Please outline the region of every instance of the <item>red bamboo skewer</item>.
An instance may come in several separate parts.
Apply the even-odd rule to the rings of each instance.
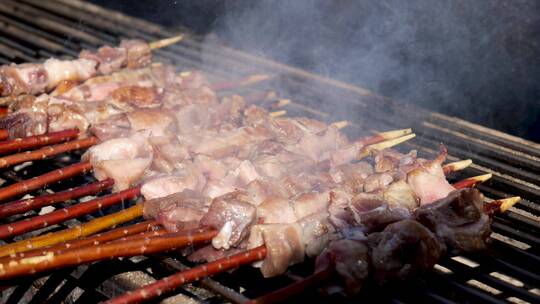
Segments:
[[[103,233],[96,234],[86,238],[69,241],[42,248],[35,249],[30,251],[17,253],[9,256],[0,257],[0,263],[5,263],[15,259],[19,259],[43,255],[49,252],[54,252],[56,255],[65,250],[79,248],[87,246],[97,246],[104,243],[121,239],[130,236],[139,234],[150,230],[159,228],[159,224],[154,220],[150,220],[128,226],[116,228]],[[159,231],[165,231],[164,229]]]
[[[54,211],[50,213],[22,220],[17,222],[0,225],[0,239],[11,237],[41,228],[47,227],[74,218],[100,210],[122,202],[125,200],[132,199],[140,194],[140,187],[135,187],[102,197]]]
[[[115,213],[103,216],[82,224],[63,230],[49,233],[2,246],[0,246],[0,257],[6,256],[54,245],[60,243],[73,240],[91,235],[98,232],[135,219],[141,217],[143,214],[143,204],[138,204],[131,207]]]
[[[492,177],[492,174],[484,174],[486,175],[481,175],[467,178],[457,182],[452,185],[453,187],[457,189],[470,188],[475,186],[480,183],[484,182],[488,180]]]
[[[287,286],[252,300],[249,301],[245,304],[265,304],[276,303],[281,302],[293,296],[301,293],[312,288],[314,286],[326,281],[332,277],[336,273],[332,267],[328,267],[324,269],[319,271],[318,271],[311,275]]]
[[[4,140],[8,138],[9,134],[7,130],[3,129],[0,129],[0,140]]]
[[[85,173],[92,169],[92,165],[88,162],[81,162],[59,169],[57,169],[39,176],[35,177],[1,188],[0,189],[0,201],[1,201],[21,195],[40,188],[49,184],[62,180],[70,178],[77,175]]]
[[[94,145],[98,143],[98,139],[95,137],[89,137],[82,139],[76,140],[61,144],[53,146],[45,147],[38,150],[28,151],[7,156],[0,158],[0,169],[12,166],[21,163],[28,161],[32,161],[46,158],[55,155],[70,151],[75,150],[86,148]]]
[[[180,272],[164,278],[155,282],[107,301],[104,303],[112,304],[139,303],[159,296],[164,293],[171,291],[185,284],[226,271],[237,268],[242,265],[249,264],[264,259],[267,252],[264,245],[243,252],[192,268],[188,270]]]
[[[107,189],[111,188],[115,181],[111,179],[107,179],[105,180],[82,186],[51,194],[44,195],[33,198],[19,200],[0,205],[0,218],[22,213],[39,208],[68,200],[82,197],[88,195],[97,193]]]
[[[46,145],[54,144],[73,139],[77,137],[79,133],[79,129],[69,129],[71,130],[66,130],[39,135],[13,139],[0,143],[0,154],[4,154],[13,152],[17,152]]]
[[[214,230],[204,230],[198,229],[194,231],[171,233],[153,237],[138,238],[128,242],[111,242],[103,244],[99,246],[88,246],[64,251],[59,256],[50,251],[44,255],[27,258],[2,264],[0,268],[0,280],[10,279],[21,276],[54,269],[61,267],[65,267],[78,265],[104,259],[110,259],[120,257],[126,257],[163,252],[185,247],[206,242],[212,239],[218,232]]]

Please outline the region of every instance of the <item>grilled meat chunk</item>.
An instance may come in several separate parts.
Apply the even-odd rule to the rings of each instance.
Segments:
[[[443,251],[443,245],[431,231],[417,221],[411,220],[403,220],[389,225],[382,231],[368,235],[368,243],[371,250],[370,262],[373,268],[373,277],[377,283],[382,284],[388,281],[405,279],[411,275],[431,269],[438,260]]]
[[[248,202],[248,197],[246,193],[240,191],[236,191],[213,199],[208,211],[199,223],[203,226],[207,226],[219,230],[218,235],[212,239],[212,245],[218,249],[226,249],[238,245],[249,232],[249,230],[256,221],[256,208]]]
[[[143,213],[146,218],[156,219],[161,224],[169,231],[177,231],[185,229],[195,228],[199,226],[199,222],[206,213],[210,204],[210,199],[201,195],[200,193],[189,190],[185,190],[164,197],[148,200],[144,202],[144,206]]]
[[[415,216],[418,221],[425,225],[437,235],[448,247],[449,251],[456,253],[482,250],[486,248],[486,243],[491,233],[490,225],[492,219],[483,211],[483,196],[477,189],[460,189],[452,192],[446,197],[430,204],[422,206],[415,211]]]
[[[288,266],[304,261],[305,247],[302,238],[302,228],[297,224],[260,224],[252,227],[249,237],[248,244],[248,248],[254,248],[263,245],[267,247],[267,253],[265,258],[261,263],[257,263],[256,266],[260,266],[263,277],[270,277],[279,275],[285,272]]]
[[[365,242],[347,239],[339,239],[331,242],[323,252],[316,258],[316,269],[322,270],[328,267],[333,267],[341,279],[348,293],[353,294],[358,293],[365,284],[369,277],[370,271],[370,264],[369,249]]]

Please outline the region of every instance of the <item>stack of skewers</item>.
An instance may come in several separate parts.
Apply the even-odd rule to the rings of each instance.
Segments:
[[[134,40],[124,41],[117,47],[104,46],[94,52],[82,51],[78,59],[66,61],[50,59],[41,64],[25,64],[0,67],[0,95],[9,112],[1,120],[0,169],[80,149],[87,149],[80,162],[0,189],[0,216],[8,219],[8,223],[0,226],[0,238],[7,239],[119,204],[125,200],[143,197],[144,201],[129,208],[65,230],[28,238],[0,247],[0,281],[105,259],[175,251],[203,264],[114,299],[110,303],[138,302],[158,296],[183,284],[248,264],[259,267],[264,278],[283,274],[289,266],[311,258],[316,260],[317,269],[313,276],[261,298],[255,302],[278,302],[312,284],[328,281],[350,294],[358,293],[367,282],[386,283],[427,271],[445,254],[485,249],[490,232],[490,216],[506,210],[519,201],[518,197],[488,202],[473,186],[492,177],[485,174],[449,184],[445,176],[470,165],[470,159],[444,165],[447,152],[442,144],[439,156],[432,160],[417,157],[415,150],[405,154],[391,148],[414,137],[411,129],[388,131],[351,141],[340,132],[348,123],[344,121],[329,124],[302,117],[285,117],[286,111],[271,112],[236,95],[218,99],[216,91],[250,84],[268,78],[261,74],[225,83],[209,83],[201,73],[194,71],[177,73],[173,67],[151,61],[151,50],[177,42],[181,36],[153,43]],[[98,181],[71,190],[8,202],[44,186],[91,171]],[[95,194],[106,190],[114,193],[48,213],[10,222],[10,217],[72,199]],[[113,227],[140,218],[145,220],[131,226]]]

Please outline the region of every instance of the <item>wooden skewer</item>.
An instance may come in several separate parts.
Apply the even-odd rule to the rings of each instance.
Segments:
[[[234,89],[251,85],[271,78],[271,75],[261,74],[254,74],[241,79],[231,81],[227,81],[210,84],[210,88],[216,91],[221,91]]]
[[[480,183],[482,183],[488,180],[493,176],[490,172],[489,174],[481,175],[467,178],[463,180],[457,182],[453,184],[453,187],[457,189],[470,188],[475,186]]]
[[[0,257],[8,255],[12,255],[21,252],[25,252],[34,249],[45,247],[91,235],[98,232],[135,219],[143,215],[143,204],[137,204],[137,205],[121,211],[95,219],[86,223],[64,230],[50,233],[25,240],[5,245],[0,247]]]
[[[459,161],[449,163],[443,166],[443,170],[445,174],[450,174],[450,173],[459,171],[464,169],[470,166],[473,162],[471,159],[468,159]]]
[[[157,222],[158,221],[150,220],[128,226],[116,228],[109,231],[84,238],[61,243],[51,246],[25,252],[21,252],[13,255],[1,257],[0,259],[0,263],[5,263],[12,260],[44,255],[51,251],[56,255],[65,250],[79,248],[87,246],[97,246],[101,244],[120,239],[129,236],[134,235],[154,229],[158,229],[159,226]]]
[[[0,239],[11,237],[41,228],[60,223],[83,215],[92,213],[97,211],[136,197],[140,194],[140,187],[135,187],[102,197],[97,198],[86,202],[80,203],[49,213],[33,217],[16,222],[0,225]]]
[[[0,201],[15,197],[29,192],[35,190],[52,183],[85,173],[92,169],[92,165],[88,162],[81,162],[59,169],[57,169],[39,176],[35,177],[1,188],[0,189]]]
[[[349,124],[349,122],[345,120],[344,121],[340,121],[332,123],[331,125],[335,127],[340,130],[348,126]]]
[[[4,154],[8,153],[17,152],[24,150],[30,149],[46,145],[54,144],[73,139],[77,137],[79,133],[79,129],[71,129],[57,132],[53,132],[41,135],[25,137],[23,138],[17,138],[0,143],[0,154]]]
[[[509,209],[516,204],[521,201],[521,197],[517,196],[516,197],[512,197],[504,199],[496,200],[490,202],[485,204],[484,207],[485,212],[489,214],[490,215],[500,214],[505,212]]]
[[[0,129],[0,140],[4,140],[8,138],[9,134],[7,130],[3,129]]]
[[[280,99],[277,103],[276,107],[284,107],[291,103],[291,100],[289,99]]]
[[[105,302],[107,304],[118,304],[137,303],[157,297],[164,293],[169,292],[185,284],[239,267],[239,266],[249,264],[264,259],[267,251],[264,245],[243,252],[208,263],[200,265],[185,271],[179,272],[150,284],[112,299]]]
[[[94,145],[98,143],[98,139],[95,137],[88,137],[88,138],[76,140],[65,143],[60,144],[53,146],[45,147],[38,150],[24,152],[3,157],[0,158],[0,169],[12,166],[21,163],[28,161],[32,161],[46,158],[55,155],[74,150],[83,149]]]
[[[271,112],[270,111],[269,116],[274,118],[277,117],[283,116],[287,114],[287,111],[283,110],[281,111],[277,111]]]
[[[22,213],[30,210],[34,210],[39,208],[72,199],[83,197],[87,195],[94,194],[102,191],[111,188],[115,181],[111,179],[107,179],[105,180],[56,193],[43,195],[38,197],[15,201],[0,205],[0,218]]]
[[[358,153],[357,158],[362,159],[368,156],[377,151],[384,150],[382,149],[390,148],[402,143],[415,137],[416,135],[413,133],[400,137],[391,139],[377,143],[369,145],[364,148]],[[381,140],[382,137],[378,134],[373,137],[370,137],[370,140]],[[390,132],[396,132],[395,130]]]
[[[133,239],[128,242],[111,242],[103,244],[99,246],[87,246],[73,249],[69,249],[57,255],[52,252],[48,252],[44,255],[25,258],[18,260],[13,260],[7,263],[0,264],[0,280],[12,279],[12,278],[59,268],[83,264],[99,260],[133,256],[156,253],[173,250],[210,241],[218,232],[214,230],[199,230],[186,232],[170,233],[153,237],[146,237]]]
[[[278,303],[290,298],[295,295],[299,294],[307,290],[311,289],[315,286],[332,278],[335,273],[333,267],[329,267],[322,270],[318,271],[311,275],[298,281],[291,284],[290,285],[270,293],[247,302],[246,304],[263,304]]]
[[[388,131],[384,132],[380,132],[373,135],[360,140],[361,141],[363,145],[370,145],[380,143],[384,141],[396,139],[400,138],[404,136],[412,134],[412,129],[408,128],[406,129],[401,129]],[[390,147],[395,146],[390,143],[389,142]],[[403,141],[408,140],[407,138]],[[398,142],[398,144],[400,143],[402,142]],[[411,138],[415,136],[410,137]]]
[[[183,40],[184,36],[185,35],[181,34],[170,38],[167,38],[149,43],[149,46],[151,50],[159,49],[162,48],[175,44],[180,41]]]

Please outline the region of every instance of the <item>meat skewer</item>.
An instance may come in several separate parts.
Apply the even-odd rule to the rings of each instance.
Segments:
[[[57,132],[53,132],[45,134],[21,138],[17,138],[0,143],[0,154],[4,154],[13,152],[17,152],[38,147],[62,142],[76,138],[79,133],[79,129],[71,129]]]
[[[122,41],[119,47],[113,48],[109,46],[104,46],[93,52],[86,50],[81,52],[78,59],[72,60],[59,60],[52,57],[41,64],[34,64],[6,65],[0,67],[0,96],[14,96],[24,94],[37,94],[44,93],[62,85],[66,82],[81,82],[98,74],[107,75],[124,67],[135,68],[148,65],[151,60],[151,50],[168,46],[181,40],[183,36],[181,35],[159,41],[148,43],[138,40],[128,40]]]
[[[57,268],[77,265],[107,258],[125,257],[163,252],[198,244],[209,241],[215,236],[217,232],[213,230],[199,230],[194,231],[171,233],[150,237],[137,237],[128,242],[119,241],[106,243],[99,246],[89,246],[78,248],[65,250],[60,255],[56,255],[52,252],[48,252],[44,255],[35,257],[23,258],[18,261],[11,261],[7,267],[0,268],[0,279],[8,279],[29,273],[34,273]]]
[[[56,193],[43,195],[37,197],[10,202],[0,205],[0,217],[5,217],[26,212],[26,211],[33,210],[46,206],[52,205],[56,203],[72,199],[78,198],[97,193],[110,188],[115,182],[111,179],[107,179],[102,181],[101,181]]]
[[[153,220],[148,220],[133,225],[116,228],[111,230],[88,237],[61,243],[51,246],[37,249],[25,252],[21,252],[13,255],[0,258],[0,263],[4,263],[16,259],[26,258],[36,256],[45,255],[49,252],[53,252],[55,255],[65,250],[79,248],[87,246],[96,246],[125,237],[148,231],[151,231],[159,228],[159,224]]]
[[[63,168],[54,170],[45,174],[15,183],[6,187],[0,188],[0,201],[15,197],[43,187],[52,183],[70,178],[87,172],[92,169],[92,165],[88,162],[80,162]]]
[[[183,271],[118,297],[108,301],[107,303],[136,303],[145,301],[158,296],[165,292],[170,291],[192,281],[185,277],[192,271],[198,274],[200,269],[204,269],[204,272],[196,277],[196,279],[217,274],[229,270],[224,266],[219,267],[219,263],[224,260],[228,261],[250,255],[251,257],[251,251],[246,251],[230,257],[213,262],[201,265],[187,271]],[[326,267],[319,270],[312,275],[289,286],[277,291],[249,302],[250,303],[270,303],[288,298],[313,286],[334,277],[335,271],[330,267]],[[510,208],[508,206],[517,202],[517,197],[503,200],[495,201],[488,204],[497,208],[502,212],[504,208]],[[235,264],[235,267],[252,263],[254,260]],[[260,261],[266,257],[262,254],[254,261]],[[266,247],[264,245],[251,250],[261,250]]]
[[[109,300],[104,303],[109,304],[116,304],[139,303],[159,296],[164,293],[171,291],[180,286],[222,272],[237,268],[242,265],[249,264],[261,260],[266,256],[267,250],[265,246],[261,246],[227,257],[177,273],[140,288],[134,291]]]
[[[464,169],[468,167],[473,163],[471,159],[468,159],[464,160],[458,161],[451,163],[449,163],[443,166],[443,170],[445,174],[448,174],[452,172],[456,172]]]
[[[45,147],[37,150],[24,152],[2,157],[0,159],[0,169],[9,167],[18,164],[29,161],[44,159],[48,157],[63,153],[70,151],[82,149],[87,148],[94,145],[98,143],[98,139],[95,137],[87,137],[89,138],[80,139],[52,146]]]
[[[482,183],[492,178],[492,174],[490,173],[482,175],[467,178],[458,182],[454,183],[453,186],[457,189],[470,188],[480,183]]]
[[[503,206],[509,209],[510,203],[514,204],[517,202],[514,198],[503,201],[499,201],[491,203],[484,210],[489,210]],[[86,259],[94,261],[99,259],[103,257],[98,249],[94,254],[86,253],[85,254]],[[56,252],[53,257],[47,258],[49,262],[54,260],[59,259],[59,261],[63,261],[62,256],[63,258],[63,252]],[[46,255],[50,257],[51,251],[44,250],[42,256]],[[56,265],[53,267],[58,267],[65,264],[58,262],[60,264],[49,264],[52,265]],[[121,242],[126,244],[132,241],[126,239]],[[217,231],[214,231],[214,237],[217,233]],[[45,265],[43,269],[49,269]],[[139,237],[134,236],[136,240]]]
[[[130,189],[94,199],[86,202],[80,203],[42,215],[37,216],[22,220],[17,222],[0,225],[0,239],[11,237],[59,223],[78,217],[82,215],[89,214],[122,202],[125,200],[129,200],[139,195],[141,190],[138,186]]]
[[[3,129],[0,129],[0,140],[4,140],[7,139],[9,134],[7,130]]]
[[[142,216],[143,214],[143,207],[141,203],[121,211],[92,220],[88,222],[62,231],[54,232],[9,244],[0,247],[0,257],[14,254],[53,245],[91,235],[98,232],[132,220]]]

